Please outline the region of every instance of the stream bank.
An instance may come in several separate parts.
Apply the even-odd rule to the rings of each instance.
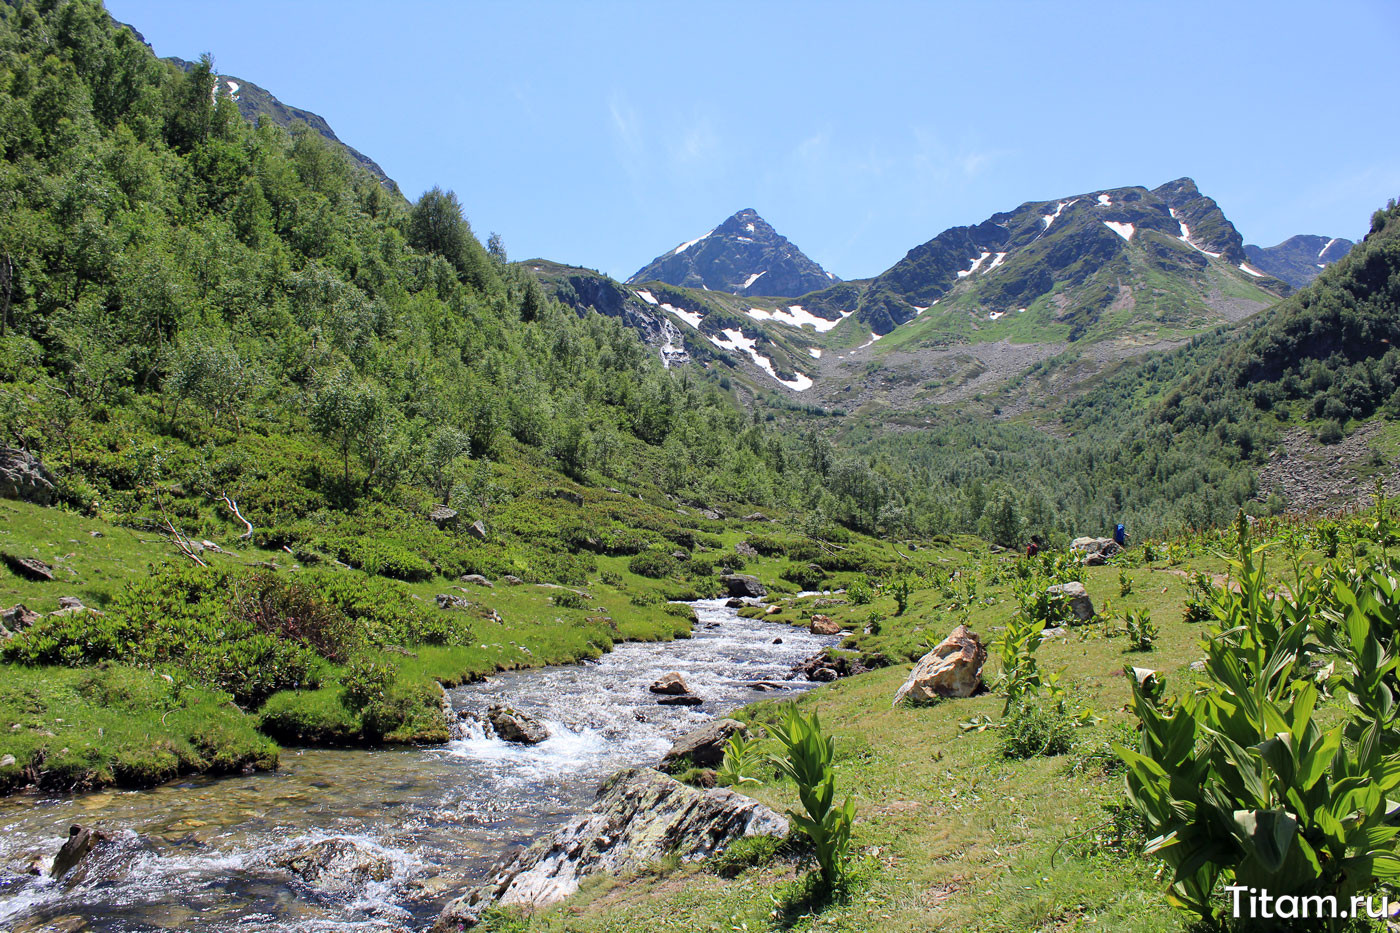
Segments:
[[[781,681],[794,665],[835,641],[784,624],[744,619],[718,599],[692,603],[699,620],[691,639],[659,643],[624,643],[594,663],[504,673],[448,692],[461,724],[460,735],[444,746],[422,749],[285,751],[279,771],[237,777],[190,779],[147,790],[0,800],[0,927],[23,928],[77,915],[93,933],[169,930],[203,933],[241,928],[292,933],[425,928],[450,896],[483,879],[489,868],[511,852],[589,806],[598,785],[616,770],[656,762],[677,736],[728,710],[767,696],[750,687],[755,681]],[[52,856],[74,823],[99,826],[113,838],[70,875],[57,883],[13,871],[35,856]],[[310,878],[285,867],[299,852],[332,839],[345,841],[368,870],[345,869],[363,883],[348,885],[332,872]],[[551,735],[537,746],[504,742],[483,726],[487,709],[504,703],[543,721]],[[670,671],[679,671],[704,704],[697,707],[662,707],[647,687]],[[815,685],[796,679],[785,684],[794,694]]]

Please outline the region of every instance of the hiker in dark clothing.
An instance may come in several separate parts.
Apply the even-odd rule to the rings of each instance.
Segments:
[[[1041,547],[1041,543],[1038,535],[1032,535],[1026,550],[1027,557],[1035,557],[1039,552]]]
[[[1118,523],[1115,528],[1113,538],[1116,543],[1122,548],[1126,548],[1128,544],[1128,535],[1124,524]]]

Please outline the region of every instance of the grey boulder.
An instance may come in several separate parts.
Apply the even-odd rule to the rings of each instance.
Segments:
[[[719,765],[723,759],[725,745],[732,736],[745,730],[744,724],[734,719],[719,719],[706,724],[678,738],[662,759],[663,768],[686,762],[703,767],[714,767]]]
[[[0,447],[0,498],[16,499],[44,506],[51,505],[56,496],[55,479],[51,472],[35,457],[26,451],[8,447]]]
[[[432,928],[433,933],[454,933],[477,925],[483,911],[492,905],[536,907],[554,903],[576,892],[582,879],[599,873],[618,874],[639,871],[671,855],[691,862],[719,853],[735,840],[747,836],[787,836],[788,820],[758,802],[727,789],[698,790],[651,769],[630,769],[617,774],[604,784],[592,808],[548,837],[540,839],[494,874],[490,881],[448,904]]]
[[[487,718],[497,735],[505,741],[531,745],[538,744],[546,740],[550,734],[546,726],[538,720],[505,706],[493,705],[488,711]]]
[[[1082,583],[1075,581],[1053,585],[1046,589],[1046,594],[1053,599],[1067,600],[1071,609],[1078,622],[1089,622],[1095,615],[1095,610],[1087,591]]]
[[[730,597],[761,597],[767,595],[766,587],[754,576],[746,574],[728,574],[721,577],[721,581]]]

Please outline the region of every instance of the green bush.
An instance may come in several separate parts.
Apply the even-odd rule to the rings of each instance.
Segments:
[[[631,572],[641,576],[659,579],[673,575],[678,570],[676,561],[670,554],[659,550],[648,550],[640,553],[631,558],[628,564],[628,568]]]
[[[752,535],[747,538],[747,544],[760,555],[767,557],[779,556],[787,553],[787,546],[782,542],[772,537],[761,535]]]
[[[556,591],[552,597],[554,605],[561,608],[576,609],[587,609],[589,605],[582,595],[572,590],[562,589]]]
[[[805,591],[816,590],[820,589],[826,580],[826,574],[819,565],[790,562],[780,573],[781,578],[787,580]]]
[[[1043,701],[1037,698],[1018,699],[1011,707],[1004,718],[999,751],[1003,757],[1011,759],[1026,759],[1034,757],[1053,757],[1067,753],[1074,745],[1075,722],[1062,701]]]

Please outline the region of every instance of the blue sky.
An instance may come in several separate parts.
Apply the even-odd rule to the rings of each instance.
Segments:
[[[322,114],[343,140],[374,158],[413,197],[435,184],[456,190],[480,238],[499,231],[513,259],[543,256],[627,277],[655,256],[708,230],[737,209],[753,207],[815,260],[844,279],[875,275],[948,226],[975,223],[1019,204],[1114,186],[1158,184],[1187,174],[1220,203],[1248,242],[1271,245],[1297,232],[1360,238],[1372,210],[1400,192],[1399,4],[1387,2],[1278,3],[808,3],[426,2],[108,0],[113,16],[138,28],[161,56],[212,53],[218,70],[254,81],[285,102]]]

